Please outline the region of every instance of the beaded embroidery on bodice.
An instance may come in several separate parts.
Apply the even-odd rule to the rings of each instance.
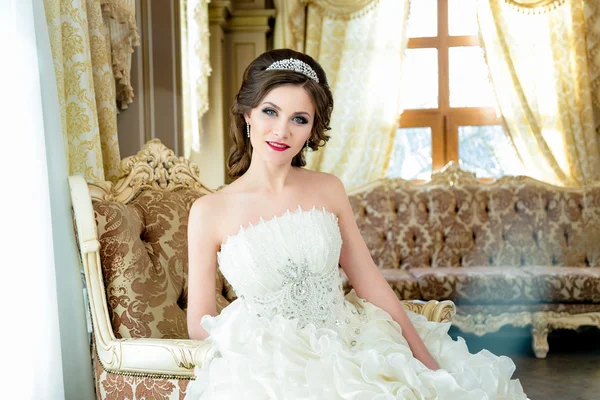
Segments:
[[[341,275],[338,269],[342,240],[336,216],[324,209],[319,210],[314,207],[306,212],[299,206],[296,211],[286,213],[268,220],[261,219],[259,223],[245,228],[241,227],[238,234],[228,237],[217,256],[221,271],[235,290],[239,301],[243,302],[248,310],[261,318],[272,318],[279,314],[288,319],[297,319],[299,329],[312,323],[316,328],[324,327],[337,331],[347,343],[354,344],[353,337],[360,333],[358,326],[363,316],[362,310],[345,300]]]

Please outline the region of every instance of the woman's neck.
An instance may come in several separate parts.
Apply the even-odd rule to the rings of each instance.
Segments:
[[[270,194],[280,194],[286,186],[288,186],[295,175],[295,168],[290,165],[275,165],[262,162],[251,162],[251,163],[247,171],[243,176],[246,184],[251,191],[258,191]]]

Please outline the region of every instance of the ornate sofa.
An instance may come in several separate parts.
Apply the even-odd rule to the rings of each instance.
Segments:
[[[187,221],[189,209],[195,199],[212,191],[200,184],[197,166],[177,156],[157,140],[152,140],[135,156],[124,159],[121,164],[122,176],[116,183],[102,182],[88,185],[81,176],[69,177],[78,243],[82,259],[93,329],[93,354],[97,398],[106,399],[183,399],[189,380],[194,379],[193,367],[202,363],[208,349],[207,343],[188,339],[186,324],[187,256]],[[451,301],[440,302],[432,300],[403,302],[406,307],[435,321],[450,321],[456,311]],[[216,283],[215,295],[219,312],[236,298],[234,291],[219,272]]]
[[[378,267],[401,299],[450,299],[457,305],[457,312],[452,324],[464,331],[480,335],[495,331],[508,324],[520,327],[530,326],[533,334],[533,348],[537,357],[544,358],[548,351],[547,333],[554,328],[575,329],[584,325],[600,326],[600,183],[583,188],[571,189],[555,187],[524,176],[502,178],[492,183],[482,183],[472,174],[461,170],[451,163],[425,184],[415,184],[399,179],[387,179],[371,183],[349,194],[358,225]]]

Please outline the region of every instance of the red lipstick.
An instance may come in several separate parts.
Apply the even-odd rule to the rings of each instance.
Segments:
[[[269,147],[275,151],[281,152],[287,150],[290,146],[287,145],[282,143],[274,142],[266,142],[269,146]]]

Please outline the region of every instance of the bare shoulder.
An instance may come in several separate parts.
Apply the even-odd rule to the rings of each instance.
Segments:
[[[336,202],[345,201],[347,196],[344,185],[340,178],[332,174],[324,172],[319,172],[307,170],[308,171],[307,178],[308,182],[306,186],[312,190],[317,191],[321,193],[328,198]]]
[[[206,217],[210,215],[213,207],[218,204],[218,200],[222,195],[217,192],[213,193],[210,193],[196,199],[192,205],[190,212],[190,218],[195,217]]]
[[[321,191],[325,190],[329,190],[338,192],[343,191],[345,192],[344,186],[341,180],[336,176],[332,174],[324,172],[320,172],[304,169],[304,179],[308,187],[312,189],[317,189]]]
[[[189,219],[189,228],[198,232],[201,232],[203,237],[217,244],[219,241],[220,233],[218,229],[219,223],[226,210],[224,203],[224,198],[228,196],[219,192],[215,192],[203,196],[194,201],[190,210]]]
[[[345,213],[348,207],[348,200],[343,182],[336,176],[332,174],[323,172],[318,172],[309,170],[305,170],[303,186],[306,190],[316,194],[315,196],[317,199],[316,203],[324,206],[330,211],[339,216]]]

